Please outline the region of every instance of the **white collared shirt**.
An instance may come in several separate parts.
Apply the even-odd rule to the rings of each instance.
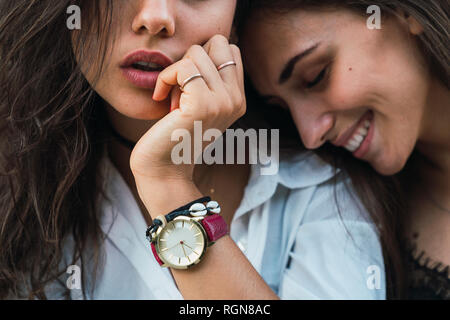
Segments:
[[[383,257],[376,230],[368,220],[366,211],[344,185],[349,181],[310,151],[280,159],[279,174],[271,176],[260,175],[260,165],[252,165],[250,178],[245,190],[243,199],[231,223],[230,235],[263,278],[281,299],[385,299],[386,295]],[[106,156],[101,163],[105,175],[104,184],[109,200],[103,198],[101,207],[102,213],[101,227],[106,236],[104,244],[104,264],[97,276],[95,289],[87,295],[87,299],[183,299],[167,268],[161,268],[154,258],[149,244],[145,237],[146,223],[130,190],[120,174]],[[49,298],[82,298],[81,290],[65,288],[65,278],[49,289]],[[338,198],[339,210],[335,204]]]

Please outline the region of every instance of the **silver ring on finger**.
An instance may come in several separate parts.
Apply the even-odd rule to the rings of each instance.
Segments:
[[[217,67],[218,72],[219,71],[229,66],[235,66],[237,65],[235,61],[229,61],[227,62],[226,62]]]
[[[202,78],[204,77],[200,74],[196,74],[192,76],[191,76],[185,80],[183,82],[181,86],[180,85],[180,89],[183,93],[184,91],[184,89],[187,84],[192,81],[198,78]]]

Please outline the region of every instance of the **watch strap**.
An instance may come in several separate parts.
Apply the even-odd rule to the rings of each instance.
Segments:
[[[151,246],[152,252],[156,260],[161,267],[164,264],[160,257],[159,256],[156,250],[155,244],[152,241]]]
[[[151,242],[153,241],[152,237],[152,233],[156,231],[159,227],[163,227],[166,223],[171,221],[175,219],[177,217],[183,215],[189,215],[190,213],[189,209],[193,204],[198,203],[208,202],[212,199],[208,196],[198,199],[193,201],[179,208],[172,211],[164,216],[165,222],[161,221],[162,220],[158,218],[154,219],[152,225],[149,226],[146,231],[146,237],[150,243]]]
[[[211,199],[208,195],[207,197],[203,197],[199,199],[193,201],[179,208],[172,211],[166,215],[166,219],[168,223],[169,222],[181,215],[188,215],[189,213],[189,209],[193,204],[198,203],[202,203],[206,202],[211,201]]]
[[[207,233],[208,239],[210,242],[214,242],[221,238],[222,237],[228,234],[228,227],[225,221],[221,215],[217,214],[213,214],[213,215],[206,216],[203,220],[201,220],[202,225]]]

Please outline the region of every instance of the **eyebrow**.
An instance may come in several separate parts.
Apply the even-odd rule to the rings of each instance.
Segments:
[[[291,76],[293,72],[295,66],[298,62],[312,53],[317,49],[320,44],[321,43],[318,43],[313,46],[305,50],[299,54],[289,60],[288,62],[281,73],[279,79],[279,84],[282,84],[286,82]]]

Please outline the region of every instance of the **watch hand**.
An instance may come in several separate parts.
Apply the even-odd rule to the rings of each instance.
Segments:
[[[167,249],[168,250],[170,250],[180,244],[181,243],[178,243],[173,246]]]
[[[183,251],[185,256],[187,256],[186,252],[184,248],[184,243],[181,243]]]
[[[185,245],[193,251],[195,250],[190,246],[185,243],[182,244]]]

